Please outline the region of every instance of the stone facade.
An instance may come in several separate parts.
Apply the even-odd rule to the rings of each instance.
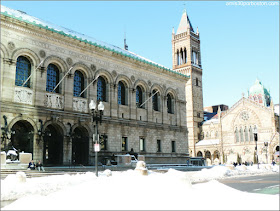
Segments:
[[[5,132],[1,139],[1,147],[5,149],[12,144],[25,149],[18,149],[32,154],[34,160],[41,160],[46,164],[55,165],[81,164],[85,165],[94,163],[94,150],[93,135],[96,128],[91,119],[91,114],[88,105],[91,99],[97,100],[97,82],[90,83],[99,77],[103,77],[106,82],[106,98],[103,103],[105,107],[102,124],[98,126],[98,133],[103,136],[104,147],[99,153],[100,162],[114,154],[124,154],[132,148],[139,154],[144,155],[147,163],[184,163],[189,155],[188,138],[193,144],[193,140],[197,139],[197,124],[203,116],[198,117],[197,113],[202,111],[202,71],[199,58],[199,62],[196,66],[190,62],[185,66],[175,66],[173,71],[151,62],[121,53],[101,45],[95,45],[53,29],[24,19],[28,15],[5,12],[1,12],[1,123]],[[18,58],[25,57],[31,64],[30,80],[28,87],[16,85]],[[54,92],[46,91],[48,66],[52,64],[58,67],[61,83]],[[84,79],[84,87],[89,86],[82,96],[73,96],[75,71],[82,72]],[[140,85],[143,89],[143,100],[148,100],[142,109],[136,106],[136,87]],[[199,51],[199,35],[188,34],[188,49],[195,48]],[[125,86],[126,101],[124,105],[118,103],[118,84],[120,80]],[[158,90],[159,111],[154,110],[151,96],[154,90]],[[173,95],[172,102],[173,112],[167,112],[167,95]],[[123,138],[126,138],[125,150],[123,144]],[[176,43],[176,38],[176,34],[171,42]],[[144,143],[140,151],[140,140]]]
[[[219,109],[217,115],[203,123],[200,140],[196,145],[197,156],[202,156],[207,158],[209,164],[220,163],[231,163],[239,161],[242,162],[256,162],[256,154],[258,154],[258,159],[260,163],[271,163],[273,159],[279,163],[279,116],[275,113],[273,103],[271,103],[269,107],[263,105],[248,98],[243,97],[229,109],[223,112]],[[256,145],[254,134],[254,129],[257,128],[257,152],[255,151]]]

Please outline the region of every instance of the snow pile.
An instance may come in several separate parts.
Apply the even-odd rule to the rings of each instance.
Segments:
[[[278,165],[272,166],[269,164],[260,164],[258,169],[258,165],[249,166],[245,166],[243,165],[234,167],[232,166],[214,166],[213,168],[207,169],[202,169],[202,170],[195,173],[190,177],[192,177],[191,181],[194,182],[208,181],[218,179],[223,179],[230,176],[231,177],[256,175],[260,174],[264,174],[276,172],[279,172],[279,167]]]
[[[134,170],[129,170],[121,172],[114,172],[107,170],[99,173],[98,179],[93,172],[74,175],[64,175],[34,178],[27,178],[25,183],[21,183],[17,181],[15,176],[11,175],[1,182],[1,200],[18,199],[14,202],[1,209],[6,210],[89,210],[176,210],[225,210],[229,209],[240,210],[276,210],[279,206],[279,194],[275,195],[270,195],[242,192],[234,189],[222,184],[215,180],[233,175],[249,174],[252,170],[260,173],[269,172],[273,172],[265,167],[256,170],[255,167],[243,169],[239,167],[232,170],[225,166],[216,166],[211,169],[205,169],[190,176],[190,172],[183,172],[172,169],[165,173],[148,171],[148,175],[143,176]],[[213,180],[205,183],[193,184],[192,181],[196,181],[209,180],[210,177]],[[233,203],[233,199],[236,199],[236,203]]]
[[[62,189],[68,186],[73,185],[79,184],[84,181],[90,181],[96,177],[93,173],[89,173],[78,175],[71,176],[67,174],[61,176],[61,175],[45,177],[33,178],[26,178],[25,172],[19,172],[15,175],[8,175],[5,179],[1,181],[1,201],[6,200],[14,200],[23,197],[23,196],[36,194],[47,195],[51,193]]]

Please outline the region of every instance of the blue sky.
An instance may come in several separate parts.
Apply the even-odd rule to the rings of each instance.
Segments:
[[[172,69],[172,57],[171,40],[172,26],[177,29],[185,6],[194,30],[198,25],[201,39],[201,50],[203,73],[203,90],[204,106],[223,104],[231,106],[241,98],[243,93],[247,94],[247,90],[252,86],[257,78],[270,90],[274,104],[279,103],[279,4],[275,6],[240,6],[231,6],[227,5],[229,1],[40,1],[1,1],[1,4],[11,8],[24,11],[28,14],[64,27],[71,29],[116,46],[123,47],[124,30],[125,31],[129,50]]]

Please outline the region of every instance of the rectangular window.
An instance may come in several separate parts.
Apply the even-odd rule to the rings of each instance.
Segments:
[[[161,140],[157,140],[157,152],[161,152]]]
[[[107,147],[108,139],[107,135],[100,135],[100,140],[99,138],[100,145],[100,149],[103,150],[107,150]]]
[[[173,142],[172,140],[171,145],[172,152],[176,152],[176,145],[174,140]]]
[[[139,143],[140,141],[140,151],[145,151],[145,139],[144,138],[140,138]]]
[[[122,137],[122,151],[127,151],[128,148],[127,137]]]

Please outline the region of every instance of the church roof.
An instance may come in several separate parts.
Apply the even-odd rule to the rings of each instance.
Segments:
[[[194,32],[192,25],[187,14],[186,10],[183,11],[183,12],[179,26],[177,30],[177,33],[175,34],[180,34],[187,31],[188,26],[189,26],[191,31]]]
[[[268,106],[270,103],[271,98],[270,93],[270,91],[262,85],[261,81],[257,79],[256,80],[253,86],[251,86],[248,93],[248,97],[250,98],[258,96],[262,96],[263,98],[263,102],[265,106]]]
[[[255,95],[262,94],[269,95],[270,97],[270,93],[268,89],[267,90],[257,78],[254,84],[249,90],[249,95],[253,95],[257,94]]]
[[[46,21],[40,19],[29,15],[24,12],[17,10],[12,9],[5,6],[1,5],[1,15],[7,16],[20,21],[31,24],[38,27],[72,38],[88,44],[93,45],[118,54],[134,59],[138,61],[143,62],[156,67],[160,68],[169,72],[189,78],[189,76],[187,76],[181,73],[175,71],[141,56],[132,52],[123,49],[114,45],[103,42],[91,37],[72,30],[62,27]]]

